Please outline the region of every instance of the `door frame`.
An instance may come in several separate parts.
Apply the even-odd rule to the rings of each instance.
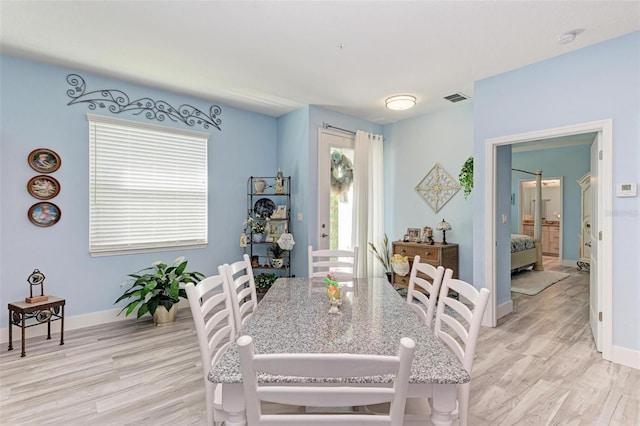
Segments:
[[[496,274],[496,224],[498,212],[496,206],[496,182],[497,178],[496,157],[498,146],[515,144],[573,135],[597,132],[598,136],[593,143],[599,144],[597,152],[601,152],[602,158],[598,163],[597,178],[597,190],[598,198],[597,221],[601,237],[598,246],[597,288],[601,297],[600,304],[602,311],[602,353],[604,359],[612,361],[612,337],[613,333],[612,306],[612,260],[613,256],[612,231],[612,215],[604,213],[612,211],[613,196],[612,169],[613,158],[612,151],[613,140],[612,127],[612,119],[596,121],[567,126],[486,139],[485,144],[485,223],[485,286],[492,292],[482,324],[494,328],[497,324],[497,284],[495,280]]]

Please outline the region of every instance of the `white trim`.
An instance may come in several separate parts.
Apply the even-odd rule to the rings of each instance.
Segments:
[[[135,314],[126,317],[124,314],[118,315],[122,308],[117,308],[108,310],[73,316],[70,317],[65,315],[65,340],[70,336],[69,331],[105,324],[123,321],[137,321]],[[44,336],[47,334],[47,327],[44,325],[27,328],[25,331],[25,338]],[[60,321],[53,321],[51,328],[51,338],[52,342],[59,341],[60,325]],[[21,332],[19,327],[14,326],[13,331],[13,343],[14,351],[20,348]],[[0,329],[0,344],[8,343],[9,339],[8,331],[8,327]],[[177,309],[188,308],[188,301],[181,298]],[[145,319],[151,323],[151,317],[146,315],[138,321],[144,321]],[[26,349],[28,353],[28,343]]]
[[[498,306],[497,305],[496,313],[497,319],[499,319],[513,312],[513,301],[511,298],[510,300]]]
[[[600,149],[604,159],[599,162],[598,173],[598,223],[602,232],[601,245],[598,249],[598,286],[602,291],[602,304],[603,320],[602,329],[603,358],[612,361],[612,338],[613,334],[612,305],[612,259],[613,255],[612,232],[612,216],[604,213],[612,211],[612,167],[613,157],[612,153],[613,137],[612,131],[613,125],[611,119],[597,121],[543,130],[487,139],[485,145],[485,281],[487,287],[491,292],[491,296],[484,319],[483,324],[494,328],[497,324],[497,300],[495,276],[495,246],[496,236],[495,232],[496,210],[495,178],[496,174],[495,157],[498,146],[521,143],[593,132],[601,132],[602,137],[595,139],[601,141]]]
[[[619,364],[632,368],[640,370],[640,351],[637,351],[617,346],[613,346],[612,350],[613,356],[612,362]]]
[[[127,125],[152,131],[159,131],[189,137],[203,138],[207,140],[211,137],[211,133],[183,129],[161,125],[138,121],[124,119],[108,116],[99,115],[88,113],[86,115],[87,121],[91,121],[103,123],[120,126]]]

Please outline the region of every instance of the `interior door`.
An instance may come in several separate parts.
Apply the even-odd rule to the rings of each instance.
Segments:
[[[590,297],[589,320],[597,351],[602,352],[602,305],[602,297],[598,283],[598,254],[599,230],[597,209],[598,203],[597,183],[601,133],[599,133],[591,146],[591,172],[590,201],[591,223],[589,235],[590,249],[590,275],[589,279],[590,287]]]
[[[318,215],[317,248],[322,249],[352,249],[353,245],[352,219],[353,215],[353,185],[335,185],[336,179],[344,182],[345,165],[354,164],[354,135],[346,132],[341,132],[324,129],[320,129],[319,134],[318,173]],[[332,155],[340,160],[339,167],[332,167]],[[334,177],[334,183],[332,191],[332,173]]]

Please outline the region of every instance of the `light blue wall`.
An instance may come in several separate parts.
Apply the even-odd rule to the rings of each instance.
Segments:
[[[640,99],[638,91],[640,84],[640,31],[477,82],[474,93],[474,156],[477,160],[475,170],[474,223],[474,283],[482,286],[485,274],[484,236],[485,208],[485,141],[490,138],[546,129],[606,119],[613,119],[613,183],[640,182]],[[613,203],[613,234],[613,345],[633,350],[640,350],[640,287],[637,283],[640,275],[640,247],[637,242],[640,234],[640,198],[618,198],[614,196]],[[498,281],[499,291],[510,283]],[[497,194],[499,199],[509,194]]]
[[[579,236],[581,231],[581,190],[576,181],[590,170],[590,145],[578,145],[552,149],[546,149],[534,151],[518,152],[512,154],[512,168],[531,171],[542,170],[544,177],[563,177],[563,249],[562,258],[565,263],[570,262],[575,264],[578,257]],[[520,180],[536,178],[533,176],[514,171],[511,176],[511,193],[516,194],[515,203],[511,207],[511,233],[519,233],[520,225],[519,214]]]
[[[292,195],[291,232],[296,242],[291,259],[291,275],[306,276],[307,264],[306,249],[308,245],[308,237],[307,220],[309,192],[309,179],[308,166],[310,153],[309,142],[309,107],[304,107],[282,116],[278,120],[278,158],[284,173],[295,177],[292,181]],[[298,213],[302,214],[303,221],[297,221]]]
[[[91,258],[88,251],[88,139],[87,106],[80,104],[68,106],[66,75],[76,71],[1,55],[0,71],[2,99],[0,121],[1,131],[0,260],[0,307],[29,295],[27,277],[36,268],[45,273],[45,293],[61,296],[67,299],[66,313],[70,316],[112,309],[114,300],[122,293],[120,285],[128,274],[147,266],[159,259],[171,262],[180,255],[187,255],[190,269],[213,275],[219,264],[236,260],[242,255],[239,239],[246,210],[246,182],[249,175],[272,175],[277,169],[277,119],[221,105],[222,131],[210,130],[208,158],[209,166],[209,243],[206,249]],[[27,181],[37,173],[28,166],[27,157],[30,151],[40,147],[51,148],[62,158],[62,167],[52,175],[61,183],[61,193],[52,200],[62,211],[61,220],[53,226],[45,228],[35,226],[27,219],[27,209],[38,200],[29,195],[26,189]],[[176,106],[186,102],[206,112],[212,102],[131,84],[81,72],[90,90],[120,89],[134,99],[145,97],[164,100]],[[201,131],[207,130],[166,121],[162,123],[127,113],[115,117]],[[7,318],[3,315],[0,320],[0,327],[7,327]],[[113,115],[102,109],[94,114]]]
[[[462,189],[436,214],[414,189],[436,163],[440,163],[449,174],[457,180],[462,166],[468,157],[472,155],[473,139],[473,111],[471,102],[438,112],[386,125],[384,129],[385,187],[385,228],[390,240],[399,240],[406,232],[407,228],[422,228],[430,225],[434,230],[434,240],[442,241],[442,233],[435,230],[436,224],[444,218],[452,225],[452,230],[447,232],[447,241],[459,244],[459,278],[470,281],[472,277],[472,201],[474,192],[465,200]]]

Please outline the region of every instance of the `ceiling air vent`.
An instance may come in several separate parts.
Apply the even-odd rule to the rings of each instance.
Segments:
[[[463,94],[458,92],[444,97],[444,99],[445,99],[453,103],[454,103],[469,99],[466,95]]]

